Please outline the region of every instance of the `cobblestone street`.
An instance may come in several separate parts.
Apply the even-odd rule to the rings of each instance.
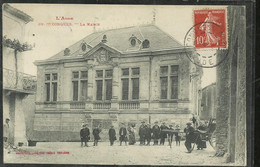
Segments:
[[[89,143],[90,147],[80,147],[80,143],[74,142],[54,142],[50,143],[46,142],[38,143],[36,147],[23,147],[24,152],[19,152],[23,154],[19,154],[14,152],[5,155],[4,159],[5,163],[36,163],[59,164],[107,164],[130,165],[200,165],[224,165],[224,158],[214,157],[215,152],[211,146],[207,143],[208,148],[204,150],[200,150],[194,149],[192,153],[185,153],[187,152],[184,145],[184,141],[182,141],[181,146],[175,146],[175,142],[172,148],[166,145],[164,146],[141,146],[137,145],[125,146],[126,145],[119,146],[119,142],[118,144],[117,141],[113,147],[109,146],[109,142],[100,142],[96,148],[92,146],[93,142]],[[48,154],[48,152],[54,152],[54,154]],[[58,152],[66,153],[64,154],[58,154]]]

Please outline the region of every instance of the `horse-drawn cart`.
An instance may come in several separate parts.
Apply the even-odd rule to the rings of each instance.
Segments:
[[[206,126],[205,130],[195,129],[194,136],[194,140],[192,141],[193,145],[190,151],[190,152],[194,149],[195,145],[195,144],[199,143],[199,140],[206,141],[204,142],[209,141],[210,145],[214,148],[212,149],[216,149],[216,137],[215,133],[216,125],[215,119],[210,119],[210,120],[207,127]]]
[[[195,129],[195,130],[191,143],[192,141],[193,145],[190,151],[190,152],[194,149],[195,145],[195,144],[199,143],[199,140],[205,141],[209,141],[210,145],[214,148],[212,149],[216,149],[216,137],[215,133],[216,125],[215,119],[210,119],[207,127],[205,127],[205,130]],[[186,132],[179,130],[173,130],[165,129],[163,131],[169,134],[184,133]],[[171,142],[170,145],[171,147]]]

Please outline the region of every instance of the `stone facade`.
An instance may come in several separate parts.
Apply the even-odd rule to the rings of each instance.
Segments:
[[[234,162],[238,165],[245,165],[246,163],[246,118],[246,62],[246,47],[245,14],[245,9],[237,7],[228,7],[229,39],[229,51],[228,56],[224,62],[217,67],[217,78],[216,87],[217,99],[216,110],[217,110],[216,117],[216,121],[217,125],[216,129],[217,141],[217,155],[223,155],[227,153],[228,161]],[[219,53],[218,58],[222,59],[223,54]]]
[[[102,128],[101,137],[103,141],[108,139],[108,129],[110,125],[114,125],[118,134],[120,123],[134,123],[138,128],[143,120],[152,124],[156,121],[177,124],[184,128],[186,123],[189,121],[193,113],[198,113],[198,108],[197,93],[200,87],[201,70],[189,61],[182,49],[176,49],[152,51],[152,45],[151,50],[145,51],[139,49],[135,52],[124,53],[118,50],[109,43],[109,34],[107,38],[108,43],[100,42],[85,53],[81,55],[80,51],[76,51],[78,56],[65,57],[63,54],[57,62],[51,58],[44,61],[39,61],[35,63],[37,66],[37,85],[36,108],[34,127],[35,134],[37,134],[34,140],[41,141],[79,141],[79,133],[82,123],[87,122],[91,130],[93,126],[101,124]],[[178,65],[178,97],[175,99],[170,99],[170,92],[167,99],[160,99],[161,88],[160,85],[160,67],[166,66],[170,68],[174,65]],[[138,68],[139,72],[138,76],[139,80],[139,99],[122,100],[122,77],[122,70],[127,68],[131,69]],[[112,100],[97,100],[97,86],[96,79],[97,71],[109,69],[113,70],[112,79]],[[87,99],[73,101],[73,86],[72,81],[73,75],[73,71],[87,71],[88,75],[87,92]],[[57,101],[50,101],[46,102],[45,74],[58,73],[57,86]],[[100,57],[104,52],[108,58],[104,61],[100,61]],[[80,47],[76,48],[74,44],[69,50],[80,50]],[[133,93],[133,89],[130,89],[129,94]],[[118,33],[110,35],[111,38]],[[149,27],[155,31],[153,26]],[[126,40],[121,42],[130,42]],[[195,75],[191,76],[192,72]]]
[[[202,93],[201,108],[200,112],[199,117],[201,120],[208,120],[212,118],[216,118],[216,83],[214,83],[202,89]]]
[[[3,45],[3,55],[2,53],[3,61],[3,118],[4,124],[6,118],[10,118],[10,130],[9,143],[17,145],[19,141],[25,144],[27,143],[26,134],[25,117],[24,119],[23,105],[22,100],[29,94],[35,93],[29,86],[29,82],[34,77],[23,73],[23,54],[15,49],[7,46],[8,45]],[[3,21],[3,34],[6,38],[19,40],[22,44],[26,41],[24,39],[26,24],[34,19],[21,11],[14,8],[7,4],[3,4],[3,11],[2,15]]]

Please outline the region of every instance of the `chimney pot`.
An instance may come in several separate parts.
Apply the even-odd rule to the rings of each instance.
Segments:
[[[107,37],[108,36],[104,35],[103,36],[102,42],[105,43],[107,42]]]

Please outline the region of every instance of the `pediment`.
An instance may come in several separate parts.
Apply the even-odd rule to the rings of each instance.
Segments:
[[[119,57],[121,53],[117,50],[109,46],[104,43],[101,42],[86,53],[84,55],[85,58],[88,59],[92,59],[96,56],[100,55],[104,55],[104,54],[109,57],[111,58],[115,57]]]
[[[120,56],[120,52],[102,43],[100,43],[95,47],[93,48],[84,55],[84,56],[86,59],[90,59],[94,60],[94,64],[100,64],[98,65],[107,64],[114,64],[112,60],[114,58],[116,58]]]

